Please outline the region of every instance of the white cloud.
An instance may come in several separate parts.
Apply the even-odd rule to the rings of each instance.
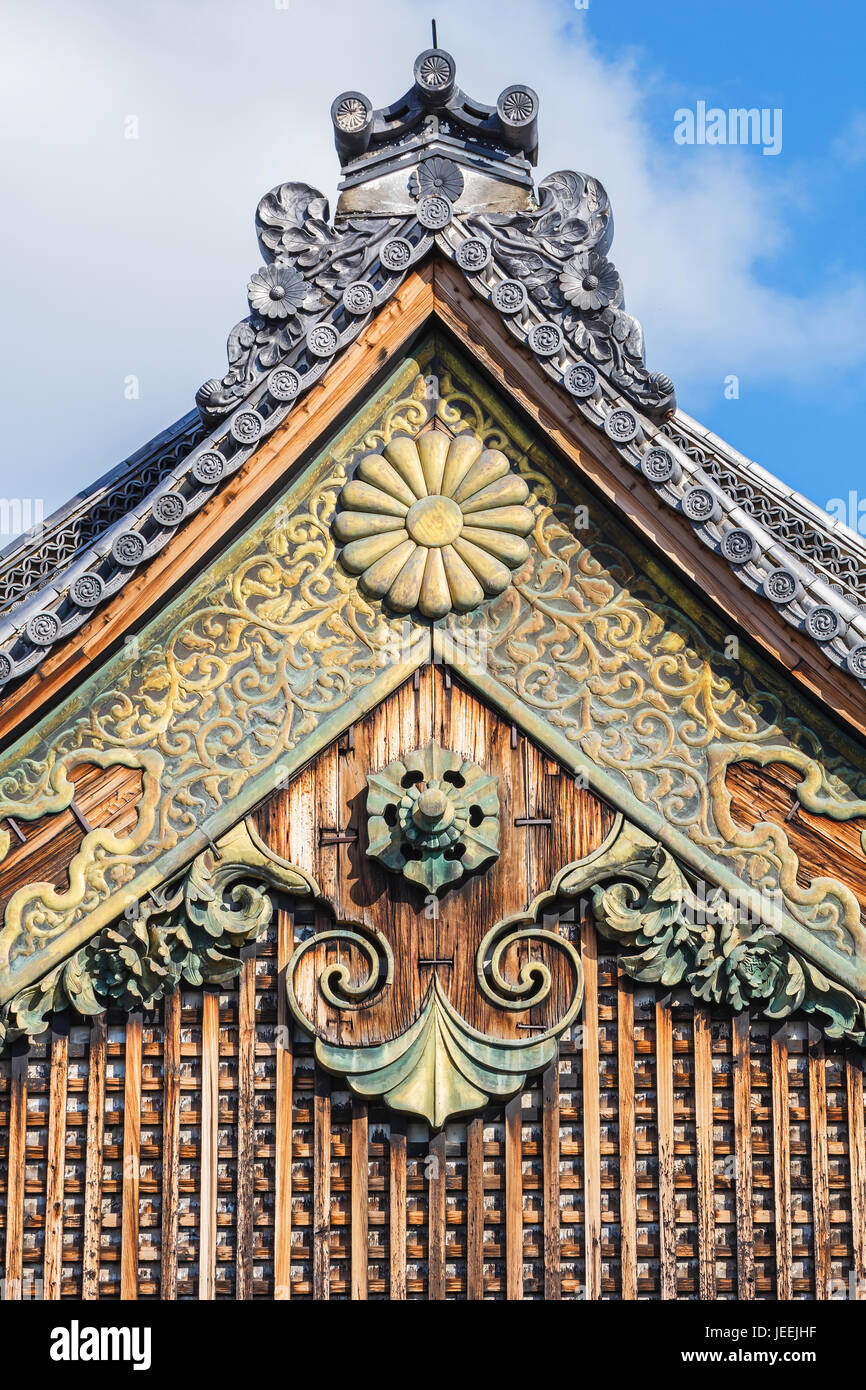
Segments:
[[[857,166],[866,162],[866,110],[856,110],[852,115],[847,125],[837,138],[833,141],[832,152],[844,163],[851,166]]]
[[[428,21],[415,0],[334,0],[279,9],[280,0],[152,0],[147,5],[6,1],[5,46],[0,61],[0,118],[6,215],[0,224],[6,449],[0,492],[20,490],[20,475],[52,508],[188,409],[201,379],[224,371],[224,336],[245,310],[245,283],[259,261],[251,222],[258,197],[282,179],[306,179],[333,197],[337,174],[329,117],[330,101],[343,88],[360,87],[379,105],[394,100],[410,85],[412,58],[429,43]],[[499,0],[493,21],[489,4],[438,0],[439,39],[457,58],[461,86],[488,102],[509,82],[526,79],[541,93],[539,176],[568,166],[596,174],[609,190],[618,227],[611,256],[624,276],[629,307],[645,324],[650,365],[673,375],[684,407],[696,411],[728,372],[762,381],[813,379],[863,359],[864,283],[837,277],[801,298],[762,285],[755,266],[785,240],[783,180],[756,151],[687,151],[673,144],[673,93],[669,129],[651,132],[644,115],[644,93],[664,91],[665,75],[627,57],[611,64],[593,50],[590,23],[560,0]],[[141,399],[124,401],[123,382],[130,373],[140,378]],[[139,140],[124,139],[126,117],[138,117]]]

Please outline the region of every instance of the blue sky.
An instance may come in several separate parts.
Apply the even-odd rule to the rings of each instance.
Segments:
[[[100,0],[5,0],[0,76],[0,168],[7,206],[0,227],[0,308],[4,325],[0,379],[5,418],[0,494],[42,498],[46,514],[191,407],[199,382],[225,370],[225,335],[246,310],[244,286],[259,262],[252,221],[257,198],[283,179],[305,179],[334,199],[337,172],[328,109],[338,91],[357,86],[380,105],[395,99],[410,85],[412,59],[429,41],[430,6],[411,0],[325,0],[314,6],[293,0],[151,0],[131,6]],[[457,59],[459,81],[470,94],[489,102],[511,81],[528,80],[541,94],[539,175],[570,167],[599,176],[611,196],[616,226],[611,256],[624,277],[628,308],[643,321],[650,366],[673,375],[682,408],[821,505],[852,490],[866,498],[862,453],[866,298],[866,92],[862,77],[866,32],[863,7],[840,0],[819,7],[796,0],[681,1],[591,0],[584,11],[569,0],[436,0],[440,41]],[[782,108],[782,150],[773,158],[756,147],[677,145],[673,138],[677,109],[710,107]],[[739,378],[739,398],[725,399],[725,378]],[[137,399],[124,393],[129,375],[139,379]],[[124,138],[130,115],[138,122],[138,139]]]

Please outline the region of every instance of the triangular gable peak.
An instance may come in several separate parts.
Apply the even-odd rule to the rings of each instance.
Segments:
[[[709,467],[667,378],[646,368],[639,324],[625,311],[621,281],[608,257],[613,226],[604,189],[585,175],[558,173],[532,189],[537,99],[530,88],[510,87],[493,109],[469,101],[455,85],[453,59],[436,49],[418,59],[412,92],[382,113],[356,92],[337,98],[333,112],[344,177],[335,223],[322,196],[305,185],[283,184],[260,202],[256,220],[265,264],[249,280],[250,314],[229,335],[229,371],[199,390],[200,423],[182,421],[155,451],[172,465],[95,543],[8,613],[0,673],[17,702],[0,711],[0,899],[0,1005],[8,1036],[43,1029],[52,1010],[154,1002],[182,978],[221,980],[236,967],[238,945],[266,919],[265,886],[318,901],[317,879],[261,841],[244,818],[430,662],[458,675],[482,702],[611,808],[615,823],[601,848],[559,870],[529,911],[533,933],[554,901],[592,897],[599,928],[627,944],[626,968],[638,979],[688,986],[696,997],[783,1014],[814,1010],[830,1030],[861,1042],[866,1034],[862,748],[802,692],[804,686],[862,730],[864,611],[748,513]],[[433,994],[406,1047],[461,1032],[443,997]],[[751,815],[770,785],[790,799],[780,814]],[[64,817],[63,851],[44,873],[53,817]],[[829,846],[841,865],[838,878],[823,871]]]
[[[377,111],[360,92],[343,93],[331,108],[344,179],[334,223],[323,195],[304,184],[282,183],[260,201],[255,222],[264,261],[247,285],[251,312],[229,334],[227,374],[204,383],[197,395],[201,421],[187,417],[144,450],[132,473],[102,480],[87,505],[64,510],[41,541],[10,546],[6,577],[9,596],[20,600],[0,623],[0,685],[13,690],[153,558],[275,431],[420,266],[434,256],[445,257],[555,387],[578,425],[587,425],[635,475],[635,488],[688,523],[695,543],[711,551],[733,587],[743,585],[747,602],[771,613],[766,622],[794,630],[814,650],[807,663],[840,668],[862,686],[866,678],[866,558],[861,541],[677,412],[672,381],[645,365],[641,325],[626,312],[622,282],[608,255],[614,227],[607,195],[597,179],[573,172],[554,173],[533,188],[538,98],[525,84],[508,87],[490,108],[468,98],[457,86],[454,59],[438,48],[419,55],[410,92],[390,107]],[[92,533],[93,544],[75,544]]]
[[[189,978],[223,978],[239,939],[262,919],[254,912],[221,910],[208,883],[271,882],[308,896],[319,892],[310,873],[247,843],[238,823],[426,663],[452,670],[568,773],[615,808],[616,823],[602,851],[562,868],[544,900],[595,895],[598,924],[629,945],[628,967],[641,979],[687,984],[698,997],[758,1005],[776,1015],[805,1007],[851,1038],[863,1039],[866,974],[858,875],[849,884],[811,869],[823,825],[864,823],[856,747],[815,709],[808,710],[754,652],[727,650],[725,624],[712,617],[441,333],[419,344],[294,477],[270,507],[122,650],[8,752],[3,761],[7,897],[0,960],[5,1024],[11,1034],[43,1026],[53,1008],[93,1009],[136,994],[122,980],[147,981],[150,1002],[176,981],[178,952],[192,952]],[[142,788],[134,821],[86,827],[63,871],[69,886],[29,878],[26,827],[73,806],[79,766],[139,770]],[[813,829],[749,822],[747,780],[766,767],[781,769]],[[171,905],[204,924],[198,938],[161,922]],[[455,540],[431,531],[452,525],[451,511],[461,515]],[[446,583],[437,588],[435,566],[441,549]]]

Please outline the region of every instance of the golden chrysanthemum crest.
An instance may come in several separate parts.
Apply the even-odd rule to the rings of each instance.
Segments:
[[[370,597],[383,600],[394,612],[407,613],[416,610],[429,619],[444,618],[450,611],[466,612],[508,588],[514,571],[529,559],[526,537],[534,526],[533,514],[525,504],[530,494],[526,482],[514,473],[504,452],[488,448],[470,431],[454,437],[433,429],[414,439],[403,435],[393,438],[380,453],[367,454],[341,493],[333,534],[344,547],[340,558],[345,569],[358,577],[360,588]]]

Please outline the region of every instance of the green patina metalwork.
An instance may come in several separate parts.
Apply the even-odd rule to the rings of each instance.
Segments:
[[[99,830],[86,834],[69,870],[70,888],[31,882],[11,897],[0,936],[0,1003],[37,984],[49,997],[62,965],[72,985],[81,948],[182,872],[216,839],[430,658],[449,663],[486,699],[619,809],[700,896],[701,882],[741,902],[751,928],[773,933],[748,947],[737,921],[700,940],[676,926],[677,950],[662,972],[669,979],[690,940],[681,980],[734,1004],[748,996],[822,1011],[832,1027],[859,1038],[866,987],[866,939],[855,894],[829,872],[804,883],[784,825],[763,823],[747,829],[733,821],[725,773],[736,760],[785,764],[801,774],[796,796],[807,810],[842,822],[866,814],[866,761],[860,746],[742,641],[737,658],[727,655],[723,623],[656,558],[441,337],[424,343],[286,487],[284,496],[138,636],[138,656],[120,652],[0,758],[0,815],[32,820],[68,805],[76,762],[140,766],[145,790],[136,828],[123,840]],[[361,462],[397,436],[415,437],[431,423],[501,453],[524,484],[533,521],[526,560],[514,568],[508,586],[465,615],[395,617],[342,567],[333,525],[340,493]],[[606,925],[620,935],[632,931],[635,902],[625,890],[608,898]],[[755,993],[781,978],[767,957],[784,961],[783,995]],[[666,868],[652,890],[654,903],[672,874]],[[635,954],[650,965],[640,927]]]
[[[380,860],[387,868],[421,885],[430,893],[439,893],[489,864],[499,855],[499,804],[496,778],[433,741],[367,777],[368,855]]]
[[[183,981],[190,985],[227,983],[240,969],[239,947],[261,935],[271,920],[272,905],[268,890],[274,888],[294,897],[318,896],[315,881],[264,846],[251,823],[242,822],[197,858],[181,880],[165,888],[163,894],[146,899],[115,925],[104,928],[67,960],[19,993],[0,1010],[0,1043],[45,1031],[53,1013],[69,1010],[85,1017],[100,1014],[109,1008],[150,1009]]]

